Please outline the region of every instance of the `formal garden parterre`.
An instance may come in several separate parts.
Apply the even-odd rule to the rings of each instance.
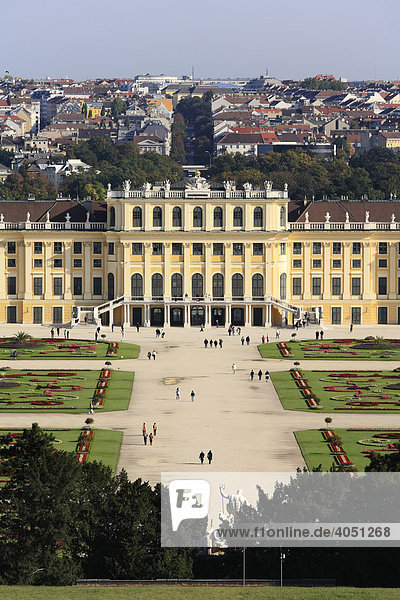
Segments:
[[[365,413],[378,412],[387,412],[396,413],[400,412],[400,371],[316,371],[297,368],[289,371],[271,373],[271,378],[280,400],[284,409],[290,410],[331,412],[335,411],[346,412],[361,412]]]
[[[33,338],[24,332],[20,332],[15,336],[0,339],[0,359],[89,359],[111,360],[120,359],[134,359],[138,357],[139,353],[139,346],[132,344],[122,342],[106,341],[96,341],[73,339],[47,338]]]
[[[328,471],[332,468],[340,470],[352,470],[364,471],[370,462],[370,458],[374,453],[385,454],[399,451],[398,445],[400,441],[400,428],[385,429],[381,428],[350,428],[346,429],[330,427],[329,429],[296,431],[294,434],[307,466],[310,470],[318,468],[320,464],[323,471]]]
[[[3,367],[0,371],[0,412],[65,412],[78,413],[87,412],[92,402],[94,411],[111,411],[126,410],[129,406],[133,383],[134,373],[125,371],[115,371],[107,367],[99,370],[84,370],[26,369],[20,370]]]
[[[333,360],[400,360],[400,339],[387,339],[369,336],[363,340],[347,339],[323,340],[311,340],[297,341],[294,336],[289,342],[280,341],[259,345],[258,348],[260,353],[263,358],[267,358],[299,360],[305,359],[310,360],[320,360],[322,359]]]
[[[56,451],[62,451],[71,452],[76,455],[76,462],[82,463],[95,461],[100,462],[109,467],[115,473],[117,466],[122,438],[122,432],[85,427],[81,429],[57,428],[42,428],[45,432],[53,435],[54,439],[53,444]],[[23,428],[0,428],[0,438],[7,439],[9,447],[18,447],[18,440],[23,435]],[[0,484],[8,480],[12,467],[12,463],[7,460],[0,465]]]

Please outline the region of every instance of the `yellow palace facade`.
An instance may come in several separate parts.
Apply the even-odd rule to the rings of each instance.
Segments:
[[[131,326],[205,326],[233,324],[247,326],[287,325],[309,313],[312,320],[322,320],[325,324],[400,323],[400,203],[394,198],[385,202],[313,201],[297,214],[289,201],[288,189],[274,190],[271,182],[266,181],[262,189],[254,189],[247,183],[239,190],[233,182],[213,185],[197,173],[180,184],[145,185],[140,191],[132,189],[128,180],[120,191],[109,188],[105,202],[78,202],[60,198],[54,201],[2,202],[0,220],[0,322],[75,325],[80,321]]]

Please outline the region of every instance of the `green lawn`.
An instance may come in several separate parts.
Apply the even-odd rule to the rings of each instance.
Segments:
[[[400,592],[396,589],[384,588],[298,588],[290,587],[286,588],[262,587],[219,587],[211,586],[197,587],[173,586],[89,587],[44,587],[0,586],[0,600],[211,600],[338,600],[397,600]]]
[[[123,435],[121,431],[94,429],[93,441],[87,458],[88,462],[100,461],[105,465],[110,467],[115,474],[117,466],[122,438]],[[43,428],[43,430],[54,435],[56,441],[54,443],[55,448],[70,452],[76,452],[77,445],[79,436],[82,430],[80,429],[59,429]],[[15,433],[22,432],[23,428],[12,428],[14,429],[0,428],[0,436],[10,433]]]
[[[374,430],[365,430],[353,431],[349,429],[342,429],[329,426],[330,430],[339,436],[343,442],[341,446],[351,461],[359,471],[364,471],[365,467],[370,463],[369,459],[363,451],[368,449],[372,449],[378,447],[373,444],[367,444],[369,440],[373,439],[374,434],[394,432],[398,434],[399,430],[378,429]],[[301,450],[304,459],[309,469],[316,468],[321,464],[323,470],[329,471],[330,468],[335,461],[334,456],[329,447],[328,443],[320,430],[303,430],[295,432],[295,436]],[[357,443],[361,440],[367,442],[364,444]],[[386,440],[382,447],[387,447]],[[391,441],[397,442],[399,440],[395,439]]]
[[[351,343],[344,343],[346,340],[324,340],[322,341],[310,340],[305,341],[283,342],[285,344],[289,354],[285,354],[285,349],[280,349],[278,344],[282,342],[272,342],[258,346],[260,354],[263,358],[283,359],[294,361],[305,359],[310,360],[316,359],[341,360],[396,360],[400,361],[400,340],[384,340],[388,343],[392,343],[395,348],[383,350],[360,349],[355,347],[366,340],[351,340]],[[326,349],[321,347],[326,345]]]
[[[101,370],[70,370],[66,371],[34,369],[30,371],[10,369],[1,371],[0,370],[0,412],[57,412],[80,413],[88,412],[91,401],[95,401],[95,391],[99,383]],[[129,406],[134,376],[134,372],[107,370],[110,374],[108,385],[102,405],[94,405],[94,412],[100,411],[104,412],[126,410]],[[22,384],[16,388],[1,387],[7,381],[14,381]],[[31,402],[44,402],[42,401],[59,402],[63,403],[58,405],[36,405]],[[62,388],[46,387],[51,382],[59,382],[54,385]],[[72,386],[83,387],[77,390],[67,389]],[[59,375],[63,373],[68,373],[67,378]],[[24,375],[13,379],[12,375]],[[54,395],[45,395],[45,391]]]
[[[342,411],[346,412],[371,413],[383,412],[400,413],[400,405],[385,403],[392,402],[400,402],[400,390],[394,390],[386,389],[386,385],[400,380],[400,374],[392,371],[381,371],[375,372],[385,376],[399,376],[399,379],[384,379],[384,377],[373,377],[374,371],[346,371],[350,377],[337,379],[328,375],[335,373],[343,373],[343,371],[316,371],[299,369],[311,389],[312,393],[320,402],[320,408],[310,409],[301,389],[292,376],[291,371],[271,372],[271,378],[284,409],[289,410],[328,412]],[[350,390],[341,389],[332,391],[324,390],[325,386],[347,387],[346,380],[356,381],[364,395],[357,397],[358,389]],[[349,401],[354,402],[366,402],[375,401],[380,403],[376,407],[358,408],[345,404]],[[350,378],[353,373],[358,376],[365,374],[369,376],[362,380],[356,377]]]
[[[67,340],[59,338],[52,339],[40,338],[31,340],[32,346],[24,348],[18,346],[13,343],[12,338],[0,338],[0,359],[14,359],[13,350],[17,352],[14,360],[27,359],[43,359],[47,360],[51,359],[96,359],[100,360],[131,359],[137,359],[140,349],[138,345],[121,342],[116,342],[115,353],[112,351],[111,342],[74,339]],[[13,347],[8,347],[10,343]],[[3,346],[7,343],[7,347]]]

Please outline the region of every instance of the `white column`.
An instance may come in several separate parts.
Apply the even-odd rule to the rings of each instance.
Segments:
[[[44,268],[45,278],[45,290],[44,299],[52,299],[52,292],[51,269],[51,242],[47,241],[44,244],[45,253],[44,256],[44,264],[45,270]]]
[[[114,310],[111,306],[109,313],[110,317],[109,315],[109,323],[110,329],[114,321]]]
[[[245,300],[251,299],[252,295],[251,272],[251,243],[245,243],[244,246],[244,296]]]
[[[331,271],[330,266],[330,242],[323,242],[323,267],[324,271],[323,278],[323,290],[322,299],[331,299],[330,275]]]
[[[0,278],[0,299],[4,300],[6,296],[6,282],[4,274],[6,272],[5,263],[5,254],[6,242],[2,241],[1,243],[0,241],[0,272],[2,275]]]
[[[27,299],[32,299],[32,255],[31,257],[32,251],[32,242],[24,242],[25,257],[25,284],[24,289],[25,293],[24,298]]]
[[[151,254],[152,244],[148,242],[144,242],[144,273],[143,277],[144,281],[144,298],[151,299],[151,267],[150,258]],[[150,319],[148,318],[145,320],[147,321]]]
[[[186,327],[190,326],[190,306],[187,304],[185,304],[184,307],[184,327]]]
[[[308,300],[311,299],[311,277],[310,264],[310,260],[311,242],[305,242],[304,245],[303,263],[304,283],[304,293],[303,298]]]
[[[350,299],[350,242],[344,242],[343,247],[344,245],[343,258],[343,299]]]
[[[211,296],[212,292],[211,266],[211,250],[212,244],[208,242],[205,245],[205,273],[204,290],[204,294]]]
[[[245,326],[247,327],[251,325],[251,320],[250,316],[251,310],[250,311],[251,307],[249,304],[245,305]]]
[[[272,296],[271,273],[271,243],[267,243],[264,245],[265,267],[265,296]]]
[[[91,299],[91,275],[92,271],[91,266],[91,242],[84,242],[84,299]]]
[[[390,242],[389,245],[389,299],[396,299],[397,295],[397,282],[396,271],[397,249],[397,242]]]
[[[64,257],[65,265],[64,263],[65,280],[64,299],[72,299],[72,251],[71,253],[72,246],[72,242],[69,241],[64,243]]]
[[[362,299],[371,299],[377,296],[371,291],[371,246],[370,242],[363,243],[363,294]]]
[[[171,245],[169,242],[163,244],[164,264],[164,299],[171,299],[171,284],[170,261],[170,257]]]
[[[127,242],[123,242],[123,281],[123,296],[130,296],[130,276],[129,278],[130,272],[130,244]]]
[[[225,266],[224,275],[225,298],[232,299],[232,286],[231,263],[231,249],[232,243],[224,243]]]
[[[170,306],[166,304],[164,304],[164,326],[165,328],[170,326],[169,320],[169,316]]]
[[[231,308],[232,308],[230,303],[229,303],[226,308],[227,308],[227,325],[229,326],[231,323]]]
[[[190,280],[190,243],[186,242],[183,244],[183,248],[184,254],[183,253],[184,262],[183,285],[183,295],[187,294],[191,297]]]

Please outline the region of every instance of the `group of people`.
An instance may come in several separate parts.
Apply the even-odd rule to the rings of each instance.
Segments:
[[[239,327],[238,326],[235,331],[235,328],[231,323],[228,329],[228,334],[229,336],[233,335],[234,337],[236,330],[236,334],[239,335],[241,334],[241,328]]]
[[[267,369],[264,374],[265,382],[268,382],[270,378],[270,373]],[[258,379],[260,381],[262,381],[263,373],[264,372],[260,369],[257,373]],[[250,372],[250,381],[253,381],[256,374],[254,370],[252,369]]]
[[[269,336],[267,333],[266,337],[264,334],[261,339],[262,343],[262,344],[269,343]]]
[[[142,433],[143,437],[144,445],[148,445],[147,444],[148,439],[151,446],[153,442],[153,440],[157,435],[157,431],[158,427],[156,422],[153,423],[152,430],[148,435],[147,431],[147,427],[145,422],[143,422],[142,429]]]
[[[69,333],[70,333],[68,329],[64,329],[64,339],[69,339]],[[54,328],[51,328],[50,333],[51,333],[51,337],[53,340],[55,336],[55,332]],[[60,328],[58,327],[56,328],[57,336],[58,337],[60,337]]]
[[[162,328],[161,330],[157,328],[155,331],[155,337],[157,338],[161,337],[163,339],[165,336],[165,332]]]
[[[179,387],[177,387],[175,392],[175,396],[176,400],[180,400],[181,396],[181,391]],[[190,394],[190,398],[193,403],[194,401],[196,396],[194,391],[192,390]]]
[[[152,357],[154,361],[155,360],[157,355],[157,353],[154,349],[151,353],[151,351],[148,351],[147,356],[147,357],[150,361]]]
[[[207,340],[209,339],[204,339],[203,343],[205,348],[209,347],[212,348],[217,348],[218,345],[221,349],[223,346],[223,341],[222,339],[216,340],[211,340],[213,339]]]
[[[245,339],[244,336],[241,337],[241,341],[242,347],[246,341],[247,346],[248,345],[250,344],[250,338],[248,335]]]
[[[318,330],[315,332],[315,336],[316,340],[323,340],[324,334],[323,330],[319,331]]]
[[[211,450],[209,450],[207,454],[208,464],[211,464],[213,458],[213,454]],[[199,455],[200,463],[203,464],[204,464],[205,453],[202,450]]]

